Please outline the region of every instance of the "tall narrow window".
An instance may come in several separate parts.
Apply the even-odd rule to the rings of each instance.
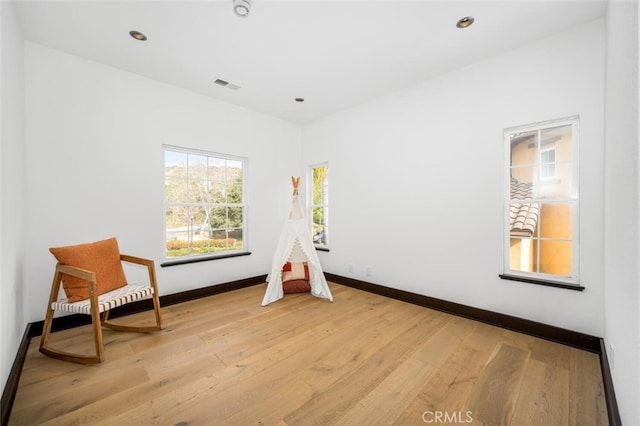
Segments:
[[[505,214],[505,251],[504,270],[506,275],[577,285],[579,268],[578,221],[578,118],[571,118],[508,129],[504,133],[506,157]]]
[[[328,248],[329,242],[329,187],[328,164],[325,163],[311,167],[312,199],[312,229],[313,241],[317,248]]]
[[[247,159],[169,146],[165,146],[165,255],[167,259],[203,257],[210,257],[246,251],[246,216],[244,182]]]

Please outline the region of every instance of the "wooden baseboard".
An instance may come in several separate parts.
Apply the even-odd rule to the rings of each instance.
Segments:
[[[600,352],[599,338],[585,334],[537,322],[452,302],[392,288],[329,273],[325,273],[327,280],[340,284],[414,304],[436,310],[452,314],[503,328],[538,337],[596,353]]]
[[[11,370],[4,388],[0,404],[1,412],[0,424],[4,426],[8,425],[9,418],[17,390],[20,377],[30,342],[30,330],[31,324],[27,324],[26,328],[19,346],[16,357],[12,366]]]
[[[613,426],[622,425],[621,421],[603,339],[593,336],[545,324],[426,296],[362,281],[325,272],[327,280],[343,285],[444,312],[560,343],[599,354],[608,412],[609,424]],[[31,337],[38,336],[42,333],[43,321],[28,324],[2,396],[2,426],[8,425],[9,416],[16,393],[20,375]],[[167,306],[263,283],[267,280],[265,275],[254,277],[159,297],[162,306]],[[111,311],[112,318],[153,309],[151,300],[142,300],[125,305]],[[90,323],[86,315],[70,315],[55,319],[52,330],[60,330]]]
[[[332,282],[425,307],[485,323],[521,333],[530,335],[599,354],[608,413],[609,426],[617,426],[622,424],[617,403],[610,369],[606,353],[604,339],[578,332],[537,322],[435,298],[367,282],[325,272],[326,279]]]

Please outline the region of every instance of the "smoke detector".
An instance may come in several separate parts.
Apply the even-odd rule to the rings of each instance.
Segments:
[[[249,16],[251,4],[249,0],[233,0],[233,9],[235,14],[239,17],[245,18]]]

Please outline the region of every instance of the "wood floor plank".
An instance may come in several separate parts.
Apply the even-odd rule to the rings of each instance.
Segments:
[[[422,356],[422,361],[436,367],[443,365],[452,353],[460,346],[463,341],[474,329],[474,324],[465,319],[454,316],[450,316],[450,320],[430,339],[432,348],[437,346],[438,350],[426,352]]]
[[[382,348],[371,354],[364,353],[362,358],[364,362],[358,366],[348,375],[335,383],[324,391],[316,395],[305,405],[284,418],[285,422],[293,424],[311,424],[326,425],[335,423],[363,397],[376,387],[396,368],[396,364],[404,360],[416,350],[415,342],[420,340],[421,328],[429,319],[425,318],[401,333]],[[346,398],[340,389],[349,389],[350,398]]]
[[[224,348],[216,353],[217,355],[225,364],[230,365],[254,354],[259,353],[279,343],[290,339],[304,332],[311,327],[322,323],[326,317],[327,309],[336,309],[332,306],[328,306],[324,304],[312,303],[305,306],[304,321],[292,322],[290,315],[283,315],[264,321],[255,322],[245,329],[244,338],[240,339],[236,339],[231,343],[227,343]],[[344,306],[338,307],[341,309],[356,309],[359,303],[347,301],[343,302],[349,304],[349,308]],[[268,334],[261,333],[265,326],[269,327],[272,331]],[[211,340],[211,336],[208,334],[202,337],[205,341]]]
[[[403,362],[378,385],[367,394],[352,408],[336,422],[336,425],[347,426],[361,423],[384,426],[392,424],[406,409],[412,399],[416,397],[425,382],[436,372],[436,368],[414,358],[410,358]]]
[[[546,421],[584,426],[607,425],[601,374],[597,355],[351,288],[331,283],[334,303],[305,294],[286,295],[282,300],[264,307],[260,306],[266,285],[254,286],[163,308],[165,329],[150,334],[126,333],[105,330],[106,360],[103,364],[84,366],[53,359],[38,353],[39,337],[30,342],[9,425],[200,425],[236,425],[253,424],[288,426],[323,424],[412,425],[425,424],[424,415],[448,415],[448,423],[534,425]],[[90,348],[92,338],[90,326],[53,333],[65,348]],[[143,312],[117,321],[148,321]],[[466,411],[473,410],[473,422],[467,423]]]
[[[466,411],[463,411],[465,403],[493,351],[500,340],[501,330],[495,327],[476,322],[467,322],[468,332],[464,340],[457,347],[448,347],[445,351],[449,356],[439,368],[432,378],[425,383],[421,391],[394,424],[398,425],[413,424],[426,412],[452,413],[452,415],[463,416],[467,420]],[[440,346],[436,348],[429,344],[431,350],[441,350]]]
[[[571,362],[570,378],[569,423],[574,424],[607,425],[608,421],[606,406],[604,399],[604,392],[598,355],[584,351],[571,351]]]
[[[519,394],[525,369],[530,353],[523,349],[505,344],[499,344],[495,354],[482,372],[475,385],[465,407],[465,411],[470,411],[474,420],[487,424],[496,426],[513,424],[512,418],[517,396]]]
[[[105,395],[118,394],[142,382],[148,381],[148,377],[143,366],[137,366],[123,371],[115,372],[106,379],[88,383],[83,386],[60,386],[55,383],[49,383],[49,392],[45,393],[39,398],[30,395],[28,403],[12,410],[12,419],[16,419],[16,424],[34,425],[39,424],[50,418],[57,418],[91,405],[103,399]],[[61,377],[62,381],[67,382],[66,378]]]
[[[100,398],[93,403],[69,411],[50,420],[51,424],[70,425],[70,424],[91,425],[106,420],[108,424],[114,418],[125,412],[129,412],[133,418],[143,418],[138,411],[143,409],[152,400],[169,395],[172,395],[172,402],[186,400],[193,397],[200,388],[210,386],[217,382],[212,372],[222,367],[220,363],[205,363],[196,366],[190,365],[183,368],[167,370],[165,377],[136,383],[123,392],[113,393],[103,392]],[[153,417],[149,417],[144,421],[137,422],[129,421],[114,424],[134,424],[139,425],[148,423]],[[159,413],[164,413],[164,410],[170,410],[172,406],[160,406]],[[26,422],[23,424],[39,424]]]
[[[568,413],[565,408],[568,404],[569,396],[569,371],[531,358],[527,363],[523,379],[527,386],[521,386],[514,412],[513,417],[519,419],[519,424],[524,426],[535,425],[562,425],[569,424]]]

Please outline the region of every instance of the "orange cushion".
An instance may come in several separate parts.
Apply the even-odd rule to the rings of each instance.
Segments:
[[[49,249],[59,263],[76,267],[94,272],[96,276],[96,284],[99,295],[127,285],[126,279],[120,258],[120,254],[116,238],[113,238],[96,242]],[[63,287],[68,301],[72,303],[89,298],[88,283],[79,278],[63,274]]]
[[[306,292],[310,291],[310,283],[306,280],[300,279],[298,280],[290,280],[283,283],[283,293],[287,294],[290,293],[295,293]]]

